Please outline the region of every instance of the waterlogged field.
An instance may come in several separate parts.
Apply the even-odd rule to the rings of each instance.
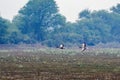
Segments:
[[[80,49],[73,49],[75,48],[69,49],[62,49],[48,48],[44,48],[38,49],[40,48],[35,49],[23,49],[22,50],[16,49],[6,49],[0,50],[0,80],[120,80],[120,49],[89,49],[84,52],[81,52]]]

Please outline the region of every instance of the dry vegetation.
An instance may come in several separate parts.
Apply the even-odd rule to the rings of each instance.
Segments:
[[[0,80],[120,80],[120,49],[101,49],[89,50],[89,49],[82,53],[81,53],[79,49],[66,49],[60,50],[62,49],[48,48],[37,49],[33,48],[35,49],[28,49],[20,50],[18,49],[0,50]]]

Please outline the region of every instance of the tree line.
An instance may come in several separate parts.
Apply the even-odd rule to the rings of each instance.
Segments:
[[[65,16],[61,15],[59,12],[59,8],[54,0],[29,0],[27,4],[22,8],[19,11],[18,15],[14,16],[14,17],[11,23],[9,20],[0,17],[0,44],[18,44],[22,43],[27,44],[32,44],[39,43],[46,46],[53,47],[58,46],[58,44],[63,43],[66,45],[70,46],[73,45],[78,45],[82,43],[82,42],[86,42],[89,45],[95,45],[100,43],[119,42],[120,42],[120,22],[119,24],[120,18],[120,4],[118,4],[115,6],[111,7],[109,11],[106,10],[92,11],[88,9],[86,9],[79,13],[78,16],[79,19],[74,22],[74,23],[66,21],[66,20]]]

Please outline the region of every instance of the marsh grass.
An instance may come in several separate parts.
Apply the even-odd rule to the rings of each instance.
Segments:
[[[48,48],[40,48],[35,49],[25,49],[21,50],[17,49],[5,50],[0,50],[0,80],[120,80],[120,49],[107,48],[101,49],[90,49],[90,48],[83,52],[82,53],[80,49],[72,48],[66,49]]]

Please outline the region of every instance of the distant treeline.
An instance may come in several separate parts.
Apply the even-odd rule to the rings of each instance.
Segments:
[[[78,45],[85,41],[88,45],[95,45],[99,43],[119,42],[120,42],[120,4],[118,4],[115,6],[111,7],[109,11],[105,10],[93,11],[86,9],[79,13],[78,16],[79,19],[74,22],[75,23],[67,22],[65,17],[59,13],[59,9],[55,1],[53,0],[29,0],[29,1],[24,7],[19,10],[19,14],[15,16],[14,17],[12,21],[12,22],[1,17],[0,18],[0,44],[18,44],[22,43],[29,44],[34,44],[39,43],[46,46],[53,47],[57,46],[61,43],[63,43],[68,46],[74,45]]]

